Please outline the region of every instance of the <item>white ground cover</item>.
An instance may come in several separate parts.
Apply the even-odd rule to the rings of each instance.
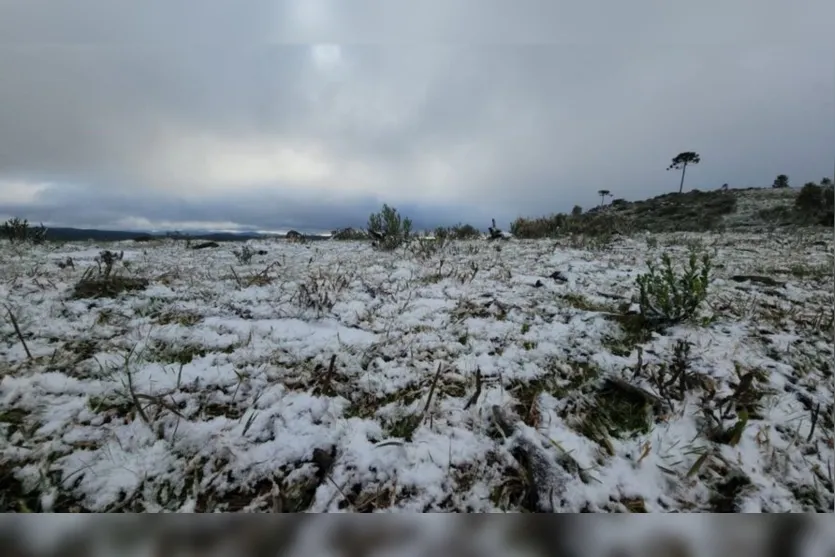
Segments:
[[[3,510],[178,511],[521,511],[548,508],[558,512],[832,511],[833,498],[832,242],[827,233],[787,237],[729,234],[624,237],[608,245],[563,241],[456,242],[431,255],[375,251],[368,242],[255,242],[250,247],[268,252],[241,265],[228,245],[196,251],[174,242],[0,247],[0,473]],[[664,252],[683,263],[692,248],[710,253],[715,267],[706,302],[695,319],[657,332],[635,330],[622,316],[636,310],[636,277]],[[150,279],[149,287],[103,298],[73,298],[73,288],[102,249],[125,252],[113,273]],[[678,365],[686,369],[683,400],[664,396],[663,410],[639,404],[624,391],[602,389],[612,377],[661,396],[652,378]],[[511,432],[496,425],[498,414],[520,420]],[[531,457],[544,459],[532,474]],[[70,256],[74,267],[58,267]]]

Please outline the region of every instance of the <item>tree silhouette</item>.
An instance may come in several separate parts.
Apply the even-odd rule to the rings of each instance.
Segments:
[[[682,152],[672,159],[672,163],[668,166],[667,170],[678,169],[682,170],[679,192],[680,194],[683,190],[683,184],[687,165],[697,165],[700,161],[700,155],[695,152]]]
[[[600,190],[596,193],[601,196],[601,205],[605,204],[605,198],[606,196],[610,196],[612,195],[610,191],[608,190]]]
[[[772,186],[774,188],[789,188],[789,180],[788,176],[784,174],[779,174],[775,179]]]

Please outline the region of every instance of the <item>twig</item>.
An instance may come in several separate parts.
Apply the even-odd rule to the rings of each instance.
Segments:
[[[127,383],[127,388],[141,419],[151,428],[152,424],[147,415],[139,400],[139,397],[135,391],[133,384],[132,375],[131,371],[126,369]],[[128,362],[126,358],[126,368]]]
[[[24,337],[20,329],[16,318],[10,307],[6,306],[7,311],[15,332],[19,339],[22,345],[29,360],[34,359],[27,345]]]
[[[332,354],[326,374],[324,379],[323,392],[329,392],[331,389],[331,382],[333,375],[335,367],[336,358],[336,354]]]
[[[238,276],[233,266],[230,265],[230,268],[235,279],[240,289],[241,286],[242,288],[242,282]]]
[[[250,286],[260,279],[266,278],[270,270],[274,267],[278,265],[278,262],[273,262],[265,267],[264,269],[252,277],[250,279],[248,283]],[[234,268],[233,271],[234,273]]]
[[[812,440],[815,430],[817,422],[819,417],[820,407],[820,403],[818,403],[812,413],[812,417],[811,428],[808,436],[806,441],[808,444]]]
[[[481,393],[482,387],[482,377],[480,369],[480,365],[476,370],[476,388],[474,393],[465,405],[464,408],[466,410],[471,406],[476,403]]]
[[[430,406],[431,402],[437,383],[439,377],[443,368],[443,364],[440,362],[437,371],[433,378],[428,395],[427,400],[422,412],[421,417],[421,421],[424,420]]]

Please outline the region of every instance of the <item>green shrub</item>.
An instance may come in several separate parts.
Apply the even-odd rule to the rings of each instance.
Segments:
[[[409,240],[411,234],[412,222],[410,218],[402,218],[396,209],[384,204],[381,212],[370,215],[368,222],[368,230],[375,233],[383,235],[383,239],[376,244],[379,248],[385,250],[393,250]]]
[[[435,239],[454,240],[466,240],[479,238],[482,234],[476,228],[469,224],[458,224],[453,226],[447,227],[440,226],[435,229],[434,233]]]
[[[705,253],[700,259],[694,250],[690,255],[688,263],[681,274],[676,275],[670,256],[666,253],[661,256],[661,268],[656,267],[652,262],[648,262],[649,272],[637,277],[636,282],[639,289],[639,302],[642,314],[652,320],[659,320],[672,324],[692,318],[707,296],[711,267],[711,257]]]
[[[42,224],[36,228],[30,227],[28,220],[15,217],[6,221],[0,228],[0,235],[7,238],[11,243],[20,242],[31,242],[35,244],[40,244],[44,242],[46,238],[47,229]]]
[[[817,224],[829,226],[833,226],[833,210],[835,207],[835,197],[832,184],[827,183],[820,185],[809,182],[803,186],[795,200],[795,208],[803,217],[804,224]]]

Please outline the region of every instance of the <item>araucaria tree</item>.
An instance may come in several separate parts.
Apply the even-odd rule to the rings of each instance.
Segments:
[[[605,197],[610,196],[611,196],[611,192],[608,190],[600,190],[596,193],[601,196],[601,205],[605,205]]]
[[[683,186],[687,165],[697,165],[700,161],[700,155],[695,152],[682,152],[672,159],[672,163],[668,166],[667,170],[681,170],[681,178],[679,192],[680,194],[683,190]]]

